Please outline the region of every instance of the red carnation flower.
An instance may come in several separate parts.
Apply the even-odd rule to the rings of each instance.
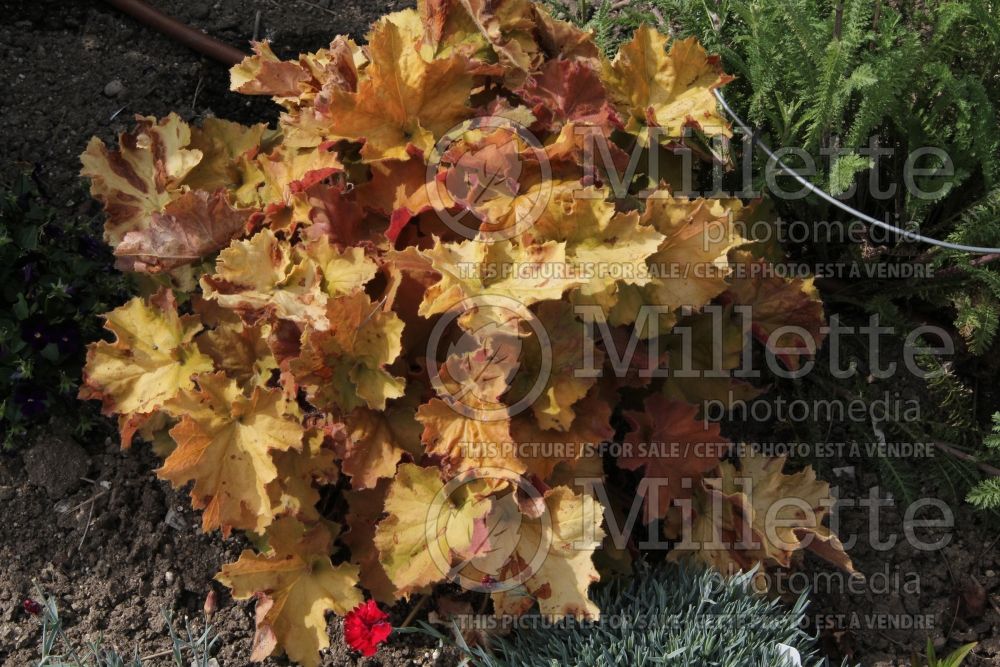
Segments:
[[[368,600],[358,606],[346,615],[344,625],[344,637],[347,644],[352,648],[360,652],[365,656],[373,656],[376,652],[377,646],[388,638],[392,631],[392,627],[388,620],[388,615],[379,609],[374,600]]]

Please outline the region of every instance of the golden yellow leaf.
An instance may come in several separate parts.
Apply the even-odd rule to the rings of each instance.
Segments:
[[[332,90],[306,113],[301,114],[294,125],[285,126],[290,145],[315,146],[328,139],[346,139],[365,142],[360,155],[366,161],[391,159],[404,160],[409,159],[408,146],[428,154],[436,139],[471,114],[468,102],[474,82],[465,59],[457,56],[427,60],[418,52],[418,43],[423,34],[419,16],[414,10],[406,10],[385,17],[377,23],[369,37],[368,49],[370,60],[356,91]]]
[[[235,323],[223,322],[213,329],[202,332],[195,339],[199,350],[211,358],[217,370],[224,371],[227,376],[235,380],[245,389],[266,385],[278,365],[266,341],[271,331],[270,325],[265,324],[249,326],[238,321]]]
[[[685,306],[698,309],[727,289],[726,279],[730,272],[727,252],[742,241],[736,230],[727,208],[720,201],[676,199],[661,190],[648,199],[642,218],[643,223],[655,228],[665,236],[657,252],[649,256],[649,263],[660,278],[652,281],[646,291],[648,302],[675,309]]]
[[[397,595],[406,597],[428,585],[446,580],[451,575],[448,566],[461,559],[469,557],[468,550],[473,544],[474,521],[488,512],[489,504],[477,498],[466,486],[449,495],[439,493],[445,487],[436,468],[425,468],[412,464],[402,464],[390,486],[385,503],[385,510],[389,515],[377,525],[374,539],[387,575],[397,589]]]
[[[783,474],[785,457],[768,458],[746,446],[741,449],[740,468],[727,461],[720,462],[718,476],[707,476],[695,496],[694,519],[682,541],[670,556],[672,560],[691,558],[699,559],[726,574],[744,571],[761,562],[768,566],[790,567],[793,556],[808,549],[849,573],[854,573],[853,565],[840,540],[822,524],[835,502],[827,483],[818,481],[810,466],[795,474]]]
[[[195,190],[202,190],[213,193],[220,189],[233,190],[241,186],[247,177],[247,161],[265,146],[269,146],[275,139],[274,134],[263,122],[249,127],[234,122],[208,116],[199,127],[192,127],[189,147],[202,152],[202,159],[185,177],[184,184]]]
[[[301,255],[314,261],[321,270],[323,288],[328,295],[333,296],[351,294],[359,290],[376,275],[378,268],[375,262],[366,256],[363,247],[348,247],[341,250],[331,245],[329,237],[323,236],[318,239],[298,246]]]
[[[502,306],[510,300],[522,306],[529,306],[540,301],[560,299],[565,292],[584,283],[584,279],[566,270],[570,266],[566,251],[566,244],[552,241],[525,246],[507,240],[489,244],[471,240],[458,243],[439,243],[422,254],[441,278],[426,291],[419,312],[426,317],[458,308],[467,309],[461,302],[474,297],[477,306],[484,307],[492,303]]]
[[[854,568],[841,543],[822,523],[836,500],[831,494],[829,483],[818,481],[811,465],[793,474],[784,474],[785,457],[767,457],[748,447],[743,447],[739,469],[726,460],[720,464],[720,477],[705,479],[706,488],[720,493],[727,499],[743,508],[742,512],[760,546],[760,557],[784,567],[790,566],[792,555],[804,549],[810,549],[848,572],[853,572]]]
[[[273,451],[272,458],[277,469],[277,477],[269,484],[268,489],[275,515],[290,515],[305,521],[319,521],[321,516],[317,505],[321,499],[318,487],[336,483],[340,470],[336,462],[336,452],[331,438],[325,428],[312,427],[305,431],[302,450]]]
[[[534,416],[525,413],[512,418],[510,429],[520,458],[529,473],[544,481],[548,481],[559,463],[574,463],[589,453],[599,451],[598,447],[602,442],[609,441],[614,437],[614,430],[611,426],[612,405],[595,387],[574,406],[575,417],[567,430],[542,429]]]
[[[574,405],[586,396],[597,381],[597,377],[578,374],[583,368],[585,346],[593,344],[586,327],[576,318],[573,306],[567,302],[546,301],[537,306],[537,316],[548,338],[548,345],[526,345],[522,365],[515,377],[513,390],[518,397],[531,389],[525,385],[532,384],[542,376],[543,368],[550,369],[544,375],[544,388],[538,397],[530,404],[533,414],[540,428],[544,430],[566,431],[574,421],[576,416]],[[594,365],[599,368],[603,365],[604,352],[593,345]]]
[[[482,467],[493,467],[504,468],[516,473],[525,471],[524,464],[507,452],[512,440],[510,433],[510,420],[497,418],[484,419],[475,413],[469,414],[454,407],[447,401],[439,398],[433,398],[418,409],[417,418],[424,428],[421,438],[428,453],[441,459],[441,468],[451,474]],[[473,398],[463,398],[463,405],[477,406]]]
[[[550,620],[559,620],[568,617],[597,620],[601,612],[589,598],[588,587],[600,578],[591,557],[605,535],[602,529],[603,507],[589,495],[575,494],[569,487],[559,486],[544,492],[545,511],[540,518],[517,516],[518,510],[510,495],[495,504],[492,511],[501,513],[500,523],[515,521],[518,526],[513,537],[504,538],[516,542],[512,553],[500,569],[497,581],[506,582],[516,578],[523,586],[492,594],[496,614],[522,615],[537,601],[540,613]],[[495,556],[491,554],[483,558],[471,562],[483,570],[484,563]],[[491,533],[506,536],[506,531],[496,528]]]
[[[397,398],[403,395],[405,381],[386,370],[386,366],[396,360],[400,353],[403,324],[394,312],[384,310],[362,291],[330,299],[328,314],[329,328],[323,331],[313,328],[307,329],[303,337],[301,355],[290,363],[290,371],[306,391],[310,402],[317,407],[343,415],[362,405],[377,410],[383,410],[388,399]]]
[[[288,205],[296,193],[304,190],[336,173],[343,171],[344,167],[339,155],[328,146],[324,145],[314,147],[296,148],[284,144],[265,155],[261,155],[256,158],[257,173],[255,178],[248,179],[242,187],[243,197],[253,196],[260,205],[279,207]],[[300,220],[304,225],[308,220]]]
[[[603,76],[609,95],[626,120],[626,130],[637,135],[643,143],[647,142],[646,128],[655,128],[664,133],[660,139],[682,138],[684,127],[695,127],[709,135],[730,134],[729,126],[719,112],[717,102],[711,91],[731,81],[732,77],[722,73],[718,57],[710,57],[694,37],[673,41],[668,54],[666,47],[668,38],[651,26],[643,25],[636,30],[632,40],[622,46],[612,62],[604,64]]]
[[[320,271],[316,264],[307,258],[295,263],[290,243],[278,239],[270,229],[265,229],[249,239],[234,242],[219,254],[216,264],[216,273],[202,276],[201,283],[204,297],[238,313],[248,322],[253,323],[273,316],[312,326],[319,330],[327,330],[330,324],[327,315],[327,295],[322,288]]]
[[[245,396],[235,383],[221,373],[197,375],[198,390],[175,397],[164,408],[181,421],[169,432],[178,445],[157,472],[158,476],[170,481],[176,488],[194,480],[191,492],[192,504],[196,509],[203,509],[203,530],[208,531],[219,527],[227,537],[232,528],[261,532],[274,518],[267,485],[278,476],[271,452],[302,448],[303,429],[298,420],[289,416],[289,407],[279,391],[255,388],[249,397]]]
[[[147,300],[136,297],[107,315],[105,327],[115,335],[115,342],[99,341],[89,348],[84,373],[84,383],[80,391],[80,398],[102,400],[104,412],[124,414],[151,413],[182,391],[192,389],[192,375],[213,370],[212,360],[200,352],[192,340],[202,328],[195,316],[179,316],[173,292],[163,291]]]
[[[682,539],[667,556],[669,561],[676,562],[694,561],[709,566],[726,577],[751,570],[759,561],[759,554],[744,548],[733,548],[746,538],[746,525],[741,512],[744,506],[735,502],[716,502],[717,494],[696,489],[692,505],[694,517],[685,517],[679,520],[684,526],[680,532]],[[670,537],[675,539],[678,535],[671,533],[672,526],[668,531]]]
[[[374,488],[379,479],[393,477],[397,466],[404,453],[419,441],[419,425],[416,421],[411,406],[402,409],[392,401],[383,412],[362,407],[356,408],[345,416],[345,423],[347,431],[343,467],[345,473],[351,476],[351,484],[354,489]],[[414,443],[407,443],[406,439],[412,439]]]
[[[357,588],[358,566],[350,564],[332,565],[329,555],[332,550],[332,536],[321,523],[307,528],[294,519],[281,519],[270,532],[271,551],[261,555],[245,549],[237,562],[224,565],[216,579],[231,589],[234,598],[242,600],[257,596],[257,628],[251,660],[262,661],[279,645],[291,659],[306,667],[318,667],[320,660],[319,651],[330,646],[325,612],[332,611],[342,616],[363,601],[361,591]]]

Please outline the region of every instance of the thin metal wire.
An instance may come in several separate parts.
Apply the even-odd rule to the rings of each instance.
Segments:
[[[958,244],[929,237],[897,227],[872,217],[840,201],[814,185],[782,162],[758,137],[736,113],[727,102],[719,90],[713,90],[715,96],[722,107],[730,117],[776,165],[816,196],[865,222],[898,234],[908,240],[921,242],[941,247],[964,252],[978,254],[993,254],[1000,253],[1000,248],[993,248]]]

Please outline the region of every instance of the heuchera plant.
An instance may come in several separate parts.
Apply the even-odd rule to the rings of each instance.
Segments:
[[[760,339],[791,369],[813,349],[778,328],[795,324],[819,342],[824,310],[810,281],[772,277],[765,269],[776,251],[740,238],[736,221],[754,214],[756,203],[674,197],[670,181],[680,173],[679,147],[704,160],[720,159],[707,140],[730,133],[711,91],[730,79],[693,39],[673,42],[646,26],[609,61],[585,33],[524,0],[491,2],[432,0],[377,21],[363,47],[340,35],[325,49],[281,62],[264,42],[231,72],[234,92],[271,96],[284,110],[277,130],[211,119],[191,128],[177,116],[144,118],[111,149],[94,137],[83,155],[83,172],[108,213],[105,234],[121,269],[143,275],[149,290],[106,315],[114,339],[90,345],[81,397],[102,400],[104,412],[118,417],[124,448],[140,433],[166,458],[157,475],[189,491],[206,530],[254,532],[259,549],[246,551],[218,575],[238,599],[257,597],[256,660],[281,647],[294,661],[313,666],[327,641],[325,612],[347,613],[368,595],[387,604],[455,580],[491,596],[494,614],[520,615],[535,607],[548,617],[598,618],[587,588],[600,578],[594,552],[620,567],[630,550],[605,537],[604,518],[628,514],[626,494],[599,494],[599,481],[666,480],[646,496],[642,521],[677,544],[670,558],[696,558],[728,571],[753,565],[787,566],[803,544],[850,570],[839,541],[821,525],[829,488],[809,470],[785,476],[782,459],[730,455],[719,427],[698,417],[704,401],[753,396],[760,390],[726,377],[662,377],[649,371],[683,358],[689,370],[731,370],[741,365],[745,332]],[[803,501],[780,510],[776,539],[763,523],[769,507],[792,494]],[[627,432],[618,458],[590,445],[614,440],[616,425]],[[629,173],[629,152],[643,156],[623,187],[615,179]],[[617,350],[628,342],[639,351],[623,363]],[[741,322],[739,306],[752,308],[752,322]]]

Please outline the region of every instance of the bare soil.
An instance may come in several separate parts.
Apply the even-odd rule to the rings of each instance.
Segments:
[[[940,657],[968,642],[979,642],[976,648],[963,664],[967,667],[1000,666],[1000,552],[996,548],[1000,538],[996,518],[973,510],[968,504],[943,501],[954,514],[954,527],[919,527],[916,521],[941,519],[941,512],[924,508],[906,521],[900,502],[881,507],[861,506],[841,509],[838,532],[844,540],[856,568],[868,581],[854,589],[824,562],[810,558],[804,571],[813,590],[808,614],[814,630],[819,632],[829,656],[846,656],[865,666],[886,667],[909,665],[912,653],[923,653],[929,638]],[[869,499],[869,490],[881,484],[876,475],[858,472],[856,478],[835,477],[829,482],[840,487],[840,499]],[[930,479],[918,497],[939,498],[942,492]],[[794,574],[785,584],[797,593],[806,579]]]
[[[244,538],[201,533],[199,514],[191,510],[187,496],[154,479],[155,458],[144,445],[123,453],[112,440],[83,447],[58,431],[35,442],[20,455],[0,458],[0,500],[4,517],[0,524],[0,665],[25,666],[38,661],[40,621],[23,610],[22,601],[35,595],[36,586],[56,599],[69,636],[77,642],[102,635],[126,656],[137,646],[141,655],[152,655],[170,647],[161,612],[170,610],[178,620],[189,617],[196,627],[203,627],[204,601],[211,590],[217,594],[218,610],[210,621],[223,640],[217,657],[221,665],[247,665],[253,631],[253,602],[234,601],[213,578],[223,563],[234,561],[248,544]],[[420,635],[396,636],[374,659],[364,660],[344,646],[339,619],[331,617],[330,632],[333,643],[322,665],[455,665],[454,652],[439,649]],[[406,610],[397,607],[391,620],[398,626]],[[288,663],[273,658],[262,664],[274,666]]]

